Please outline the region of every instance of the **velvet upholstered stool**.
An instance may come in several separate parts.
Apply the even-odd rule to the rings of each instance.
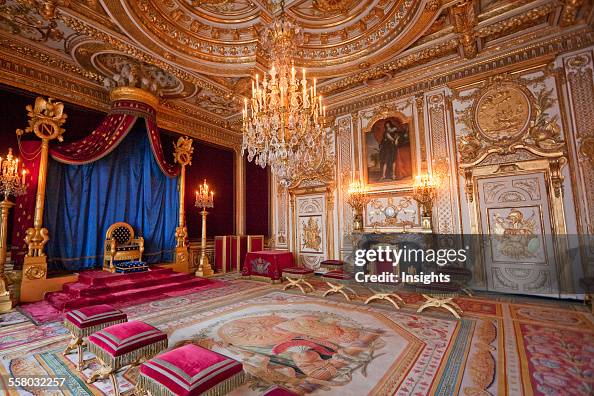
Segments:
[[[90,351],[95,354],[101,366],[86,382],[90,383],[109,376],[113,385],[115,395],[120,395],[116,375],[118,370],[128,365],[137,365],[159,353],[167,347],[167,335],[149,324],[139,321],[132,321],[111,326],[93,334],[88,337]]]
[[[328,259],[330,260],[325,260],[320,263],[320,268],[325,268],[331,270],[343,270],[345,262],[340,260],[333,260]]]
[[[77,370],[82,371],[84,361],[83,357],[84,351],[83,352],[84,343],[83,338],[87,337],[93,333],[106,327],[127,321],[126,314],[106,304],[101,304],[81,308],[70,311],[65,314],[64,321],[64,325],[71,333],[72,339],[66,348],[63,354],[66,355],[76,349],[78,353],[78,357]]]
[[[313,292],[315,289],[306,279],[314,275],[314,270],[304,267],[290,267],[282,270],[282,276],[290,283],[284,286],[283,290],[286,290],[292,287],[296,287],[300,289],[303,294],[306,294],[306,289],[304,289],[303,285],[308,286]]]
[[[152,396],[215,396],[224,395],[243,384],[244,380],[243,366],[240,362],[210,350],[192,344],[188,344],[159,355],[141,365],[137,388],[139,394],[148,394]]]

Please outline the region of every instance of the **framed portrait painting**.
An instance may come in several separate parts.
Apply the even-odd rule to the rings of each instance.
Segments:
[[[387,185],[404,186],[411,186],[416,170],[414,132],[411,119],[395,115],[389,115],[383,118],[372,121],[367,129],[363,131],[364,161],[363,167],[367,185],[382,185],[382,187],[390,187]]]

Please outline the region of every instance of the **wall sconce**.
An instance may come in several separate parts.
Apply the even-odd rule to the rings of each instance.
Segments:
[[[431,221],[433,202],[436,197],[437,193],[438,182],[431,175],[428,174],[424,175],[418,175],[413,186],[413,198],[418,202],[422,209],[421,220],[421,224],[422,228],[428,230],[432,229],[432,225]]]
[[[355,213],[353,219],[353,231],[363,231],[363,210],[369,201],[369,197],[367,193],[367,188],[361,182],[357,181],[350,184],[347,193],[347,202],[353,209]]]

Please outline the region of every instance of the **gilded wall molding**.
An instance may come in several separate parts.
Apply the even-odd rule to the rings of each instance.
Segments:
[[[352,118],[349,114],[337,119],[335,122],[338,169],[337,175],[338,189],[338,203],[336,206],[339,214],[338,219],[338,235],[339,239],[338,244],[341,250],[344,248],[345,236],[350,234],[352,230],[352,218],[353,216],[352,209],[346,202],[346,194],[350,184],[354,177],[354,166],[355,164],[353,154],[353,135]]]
[[[456,172],[452,165],[455,165],[455,155],[450,146],[448,129],[447,104],[444,92],[437,92],[428,95],[426,100],[427,104],[431,143],[431,149],[430,153],[432,174],[439,180],[440,184],[433,209],[434,225],[434,231],[441,234],[451,234],[459,232],[456,213],[458,204]]]
[[[456,110],[455,114],[460,124],[464,128],[457,142],[458,152],[463,168],[480,164],[490,153],[505,154],[512,153],[519,149],[524,149],[542,157],[554,157],[564,152],[565,148],[558,117],[548,115],[548,110],[557,103],[552,89],[543,88],[533,94],[525,85],[536,82],[507,74],[501,74],[488,78],[477,90],[463,97],[455,91],[455,98],[461,102],[472,101],[472,105],[466,107],[462,110]]]
[[[583,198],[578,200],[581,208],[580,212],[586,214],[583,223],[586,227],[581,231],[590,234],[594,234],[594,110],[591,105],[594,101],[594,69],[593,54],[592,49],[564,58],[564,66],[568,88],[572,115],[574,126],[571,131],[576,150],[578,175],[578,188]]]
[[[520,67],[522,63],[528,63],[536,59],[555,56],[561,53],[565,53],[589,46],[594,44],[594,33],[589,29],[581,29],[563,35],[545,39],[519,49],[515,49],[483,59],[475,58],[470,64],[448,67],[446,72],[438,73],[433,73],[431,77],[419,78],[414,76],[427,76],[431,71],[445,68],[434,65],[415,70],[414,75],[403,75],[393,84],[399,84],[392,86],[386,84],[383,92],[372,94],[369,90],[359,93],[352,93],[346,103],[336,103],[336,98],[329,98],[328,114],[337,117],[344,114],[353,113],[361,109],[389,101],[413,95],[447,85],[457,81],[494,72],[503,68]],[[400,82],[414,80],[414,82],[404,85]]]
[[[454,31],[459,34],[461,47],[462,52],[465,58],[475,58],[478,52],[478,48],[475,31],[478,21],[475,11],[475,4],[473,0],[462,0],[450,9],[454,27]]]

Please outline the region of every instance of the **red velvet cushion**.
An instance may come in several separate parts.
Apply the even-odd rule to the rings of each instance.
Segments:
[[[327,278],[343,280],[353,279],[351,275],[343,272],[344,271],[329,271],[322,276],[323,278]]]
[[[289,267],[291,268],[286,268],[282,270],[283,273],[296,274],[311,274],[315,271],[314,270],[304,267]]]
[[[176,395],[183,396],[190,396],[199,395],[236,374],[241,372],[243,368],[241,363],[225,356],[201,347],[192,344],[188,344],[157,356],[141,365],[140,370],[141,375],[145,376],[167,388]]]
[[[261,396],[298,396],[298,394],[282,387],[276,386],[272,386],[272,387],[266,390]]]
[[[344,264],[344,262],[340,260],[324,260],[326,261],[322,261],[321,264],[322,266],[325,265],[339,266],[343,266]]]
[[[74,325],[79,328],[85,328],[101,324],[115,321],[124,320],[127,318],[126,314],[106,304],[100,304],[81,308],[70,311],[65,314],[65,319]]]
[[[105,351],[111,356],[116,357],[159,341],[167,339],[167,335],[159,330],[148,324],[138,321],[133,321],[110,326],[89,336],[88,340]]]

